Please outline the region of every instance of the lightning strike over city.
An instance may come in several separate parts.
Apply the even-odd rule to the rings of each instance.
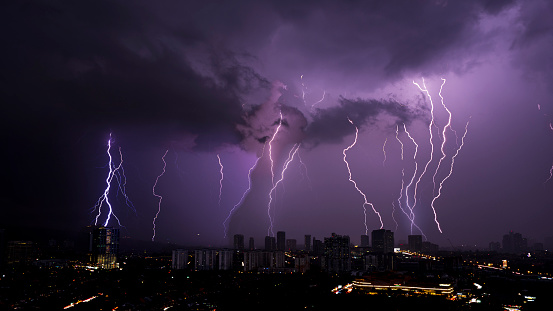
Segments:
[[[102,213],[102,207],[104,203],[107,205],[107,214],[106,219],[103,224],[104,227],[108,225],[112,215],[116,219],[119,226],[121,227],[121,224],[118,218],[113,211],[113,207],[109,199],[112,182],[115,176],[118,187],[118,191],[124,196],[126,204],[136,212],[126,193],[126,176],[124,175],[123,164],[123,158],[121,148],[119,148],[120,163],[116,166],[113,162],[113,158],[111,154],[111,146],[112,142],[111,133],[107,145],[108,165],[109,171],[105,181],[106,183],[106,187],[104,191],[93,208],[92,212],[99,211],[95,218],[95,225],[98,225],[98,220]]]
[[[77,305],[107,310],[184,308],[184,302],[147,284],[181,285],[180,275],[154,283],[147,273],[137,273],[145,288],[144,295],[130,294],[123,304],[110,299],[124,290],[96,291],[82,290],[87,280],[75,279],[75,288],[14,289],[14,281],[33,285],[34,279],[11,273],[18,269],[79,269],[113,287],[117,278],[94,272],[108,267],[124,274],[133,266],[152,263],[152,274],[176,270],[171,251],[179,250],[174,262],[188,270],[193,288],[204,288],[194,280],[206,270],[216,270],[223,283],[231,272],[241,271],[241,280],[263,278],[275,271],[312,277],[310,266],[320,271],[348,266],[347,281],[334,291],[341,294],[364,283],[352,274],[368,276],[373,271],[416,269],[402,256],[450,254],[447,264],[415,265],[432,269],[458,265],[452,278],[477,254],[493,254],[481,261],[510,273],[521,260],[543,260],[553,249],[553,72],[553,4],[548,0],[396,1],[254,1],[106,1],[9,1],[2,4],[3,44],[1,95],[6,104],[1,115],[5,163],[0,224],[0,305],[12,309],[57,309],[96,295],[93,301]],[[338,264],[325,252],[338,237],[347,237],[351,262]],[[202,300],[195,294],[181,288],[191,306],[225,310],[234,308]],[[109,237],[115,257],[89,244]],[[492,304],[500,300],[482,299],[480,306],[499,309],[522,301]],[[379,237],[392,235],[391,248],[380,249]],[[478,280],[482,290],[470,284],[475,298],[491,283]],[[508,244],[519,233],[525,242]],[[65,254],[81,251],[78,257],[64,258]],[[427,271],[441,279],[446,272]],[[318,302],[315,298],[312,309],[325,309]],[[388,253],[396,262],[385,266]],[[553,277],[553,272],[539,271],[545,277]],[[520,244],[525,252],[512,252]]]
[[[157,176],[154,184],[152,188],[152,195],[158,198],[158,208],[152,222],[153,228],[153,234],[151,240],[153,241],[155,240],[156,232],[156,221],[161,211],[161,204],[163,197],[157,193],[156,194],[156,189],[159,179],[160,178],[165,174],[166,166],[165,156],[167,155],[168,151],[168,149],[167,149],[161,159],[163,163],[163,165],[162,172]]]
[[[252,180],[251,176],[252,172],[257,166],[261,158],[263,157],[265,149],[265,145],[264,144],[262,154],[258,157],[253,165],[248,171],[248,188],[245,190],[240,199],[233,207],[230,211],[228,215],[223,223],[224,231],[224,238],[226,238],[228,233],[228,223],[234,212],[244,201],[244,200],[249,193],[251,189],[252,185]]]
[[[419,84],[414,81],[413,82],[419,89],[421,92],[426,93],[430,103],[430,114],[431,118],[430,122],[428,126],[429,136],[429,143],[431,147],[429,159],[415,184],[414,189],[413,200],[413,204],[410,208],[412,219],[414,220],[415,215],[414,215],[413,211],[417,204],[417,193],[418,187],[423,177],[426,173],[429,166],[433,159],[434,150],[433,135],[432,127],[434,126],[437,127],[434,120],[435,116],[434,115],[434,105],[430,94],[426,86],[424,78],[422,78],[423,89]],[[414,141],[410,135],[410,138]],[[414,223],[412,221],[412,226]],[[435,183],[434,186],[435,189]]]
[[[461,138],[461,143],[459,147],[457,149],[455,153],[451,158],[451,160],[450,169],[448,174],[439,184],[438,190],[438,194],[433,198],[431,204],[432,210],[434,214],[434,220],[437,226],[440,233],[443,233],[439,222],[437,218],[436,209],[435,211],[434,203],[441,195],[441,191],[443,187],[444,182],[453,174],[453,168],[455,161],[455,159],[464,145],[464,140],[466,136],[467,135],[469,122],[467,122],[465,126],[465,131],[462,137]]]
[[[293,160],[295,155],[300,148],[300,144],[294,144],[290,151],[281,171],[281,176],[269,191],[269,201],[267,205],[267,214],[269,218],[270,223],[269,227],[267,231],[267,235],[274,236],[274,230],[273,232],[274,223],[274,219],[271,213],[271,207],[273,200],[273,193],[281,182],[284,180],[284,176],[287,169],[289,165]]]
[[[352,175],[348,160],[347,159],[347,152],[356,145],[359,132],[358,128],[354,124],[352,120],[348,118],[349,123],[355,127],[355,135],[354,142],[342,151],[343,156],[343,160],[346,165],[347,170],[349,175],[348,180],[353,184],[355,188],[362,196],[364,200],[363,204],[364,224],[365,230],[365,234],[368,234],[368,232],[366,206],[367,205],[371,206],[372,210],[378,217],[381,225],[380,228],[381,230],[384,226],[380,213],[377,211],[372,203],[368,202],[367,198],[364,192],[359,189],[356,182],[352,179]]]
[[[219,186],[220,184],[219,190],[218,205],[222,204],[221,203],[221,199],[223,186],[224,173],[223,175],[223,164],[221,163],[221,159],[218,153],[217,155],[218,163],[220,167],[220,175]]]

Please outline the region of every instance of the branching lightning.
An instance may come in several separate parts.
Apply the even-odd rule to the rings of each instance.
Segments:
[[[153,232],[152,241],[154,241],[156,233],[156,221],[161,210],[161,202],[163,198],[160,194],[156,194],[155,189],[157,185],[159,178],[165,174],[166,164],[165,157],[168,153],[168,149],[167,149],[162,157],[163,165],[162,174],[158,175],[152,188],[152,191],[153,195],[159,199],[158,204],[158,210],[153,220]]]
[[[274,187],[274,163],[272,155],[272,142],[273,142],[281,127],[282,123],[283,116],[282,115],[282,111],[279,112],[280,117],[279,118],[279,123],[270,141],[269,142],[269,154],[271,175],[272,184]]]
[[[234,205],[234,206],[229,213],[229,214],[223,223],[224,231],[224,238],[226,238],[228,233],[228,229],[227,224],[237,207],[241,205],[243,202],[248,193],[250,192],[252,184],[251,175],[252,171],[256,168],[258,163],[263,156],[264,155],[265,147],[267,145],[264,145],[262,153],[260,157],[258,157],[253,166],[249,169],[248,174],[248,180],[249,182],[248,187],[237,204]]]
[[[269,217],[270,223],[270,225],[268,229],[268,235],[273,236],[274,236],[273,227],[273,219],[271,215],[271,206],[273,199],[272,195],[275,190],[278,186],[283,180],[284,179],[284,175],[289,165],[293,160],[295,155],[300,147],[300,144],[294,144],[292,148],[289,153],[289,155],[284,164],[281,172],[281,176],[279,180],[275,183],[273,185],[269,193],[269,199],[267,213]]]
[[[363,206],[364,218],[365,234],[368,234],[367,218],[366,211],[366,205],[370,205],[373,210],[375,214],[377,214],[380,221],[381,225],[380,229],[382,229],[384,225],[380,214],[375,208],[373,204],[368,201],[366,196],[358,187],[356,183],[352,178],[352,176],[348,161],[347,160],[347,154],[346,152],[356,145],[358,136],[358,129],[348,117],[348,121],[356,128],[355,138],[353,143],[343,150],[343,161],[345,162],[348,172],[349,176],[349,180],[354,186],[357,191],[363,196],[364,200]]]
[[[409,205],[408,189],[412,184],[414,180],[417,170],[418,165],[416,161],[416,155],[418,150],[418,146],[407,130],[404,123],[404,130],[405,132],[415,145],[415,152],[413,157],[415,165],[415,170],[413,176],[410,181],[408,185],[405,189],[406,204],[410,211],[409,215],[402,206],[402,201],[405,183],[404,181],[405,175],[404,169],[402,169],[401,188],[399,192],[399,196],[397,200],[398,202],[398,206],[402,213],[408,218],[411,223],[411,234],[413,226],[418,229],[421,234],[426,238],[426,236],[422,230],[418,226],[414,221],[414,214],[411,207]],[[401,158],[403,161],[404,146],[402,142],[398,137],[399,131],[399,126],[396,126],[396,138],[400,144],[401,148]],[[393,207],[395,211],[395,206],[393,203]],[[396,224],[397,227],[397,221]]]
[[[412,207],[410,207],[411,213],[414,219],[413,209],[415,208],[417,201],[417,192],[418,186],[421,180],[425,174],[429,165],[433,159],[434,150],[433,137],[432,126],[435,125],[434,118],[434,107],[433,103],[432,98],[425,84],[424,78],[422,78],[424,89],[418,84],[414,81],[413,82],[421,91],[426,93],[430,101],[431,109],[431,121],[429,125],[429,135],[430,133],[429,141],[431,148],[430,157],[418,179],[415,184],[413,197],[414,201]],[[435,183],[434,186],[435,189]]]
[[[434,205],[435,200],[439,198],[441,196],[441,192],[443,185],[444,182],[451,176],[453,172],[453,168],[455,160],[459,152],[462,148],[464,144],[464,140],[467,134],[469,121],[467,122],[465,127],[465,131],[461,139],[461,145],[457,148],[456,153],[452,156],[449,174],[440,182],[438,190],[438,194],[435,196],[431,202],[431,206],[434,213],[434,219],[437,225],[440,232],[441,234],[442,232],[440,225],[440,224],[437,219],[437,215],[435,210]]]
[[[415,206],[417,200],[413,201],[416,202],[411,206],[409,203],[409,197],[408,192],[414,181],[418,168],[418,163],[416,162],[416,158],[419,146],[406,128],[405,123],[404,125],[404,130],[405,132],[408,136],[415,146],[415,151],[413,157],[413,158],[415,165],[415,169],[412,177],[410,181],[406,187],[405,186],[406,205],[410,212],[409,217],[408,217],[411,222],[411,235],[413,230],[413,226],[416,226],[414,221],[415,217],[413,210]],[[415,198],[416,196],[416,189],[415,191]]]
[[[98,210],[98,213],[95,218],[95,225],[97,225],[102,212],[102,206],[104,201],[108,207],[107,217],[103,225],[104,227],[108,226],[110,220],[112,215],[116,219],[120,227],[122,226],[118,217],[114,214],[112,205],[109,199],[109,195],[111,188],[111,184],[115,176],[119,190],[125,198],[126,204],[136,213],[133,205],[126,193],[125,184],[126,186],[126,178],[123,167],[123,158],[121,148],[119,148],[120,162],[116,167],[113,162],[113,158],[111,154],[111,145],[112,143],[111,132],[109,140],[108,138],[107,151],[109,160],[108,163],[109,171],[106,180],[106,188],[97,201],[92,211],[92,213]]]

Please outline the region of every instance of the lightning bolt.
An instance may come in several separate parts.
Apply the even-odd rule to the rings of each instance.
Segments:
[[[153,232],[152,241],[154,241],[156,233],[156,221],[159,214],[161,210],[161,202],[163,198],[160,194],[156,194],[155,189],[157,185],[159,178],[165,174],[166,164],[165,157],[168,153],[168,149],[167,149],[162,157],[163,165],[162,174],[158,175],[152,188],[152,191],[153,195],[159,199],[158,204],[158,210],[153,220]]]
[[[544,183],[546,183],[550,181],[553,177],[553,166],[552,166],[549,172],[550,174],[550,175],[546,180]]]
[[[425,84],[424,78],[422,78],[424,89],[418,84],[414,81],[413,82],[421,91],[426,93],[430,101],[431,107],[431,121],[429,125],[429,133],[430,135],[429,140],[431,147],[430,157],[418,179],[415,185],[413,197],[414,200],[413,205],[410,209],[414,220],[414,215],[412,211],[415,207],[417,202],[417,192],[418,186],[422,178],[425,174],[429,165],[433,159],[434,150],[433,137],[432,126],[435,125],[434,118],[434,105],[430,94]],[[434,187],[435,189],[435,182]],[[445,80],[444,83],[445,85]]]
[[[418,170],[418,163],[416,162],[416,158],[418,150],[418,145],[414,139],[407,130],[405,124],[404,125],[404,130],[405,132],[408,136],[415,146],[415,151],[413,157],[413,158],[415,165],[415,169],[412,177],[409,183],[406,187],[405,189],[406,203],[407,207],[410,211],[410,215],[408,218],[410,219],[411,223],[411,235],[412,233],[412,229],[415,224],[414,222],[415,216],[413,210],[415,205],[411,206],[409,204],[409,197],[408,193],[409,189],[412,185]]]
[[[404,215],[408,218],[411,223],[411,226],[417,228],[422,235],[426,238],[426,236],[422,230],[418,227],[414,221],[414,214],[410,214],[406,213],[406,212],[402,206],[402,201],[405,182],[404,183],[405,173],[403,167],[402,169],[401,188],[399,192],[399,196],[397,200],[399,208]],[[403,161],[404,146],[402,142],[398,137],[399,133],[399,127],[400,126],[396,125],[396,140],[400,143],[401,149],[401,160]],[[415,159],[418,146],[407,131],[404,124],[405,131],[412,140],[416,147],[415,154],[413,158]],[[410,184],[411,185],[414,179],[416,173],[417,163],[415,160],[415,173],[411,179]],[[408,202],[408,198],[407,194],[408,190],[407,188],[405,192],[406,196],[407,205],[409,208]],[[393,208],[392,217],[395,210],[395,205],[393,201],[392,203]],[[398,224],[394,217],[394,221],[396,221],[396,231]]]
[[[348,121],[354,126],[356,131],[355,138],[353,143],[343,150],[343,161],[345,162],[348,172],[349,176],[349,180],[354,186],[357,191],[363,196],[364,200],[363,206],[364,218],[365,234],[368,234],[367,220],[366,209],[366,205],[370,205],[375,214],[377,214],[381,224],[380,230],[383,228],[383,224],[381,216],[379,212],[375,209],[373,204],[368,201],[366,196],[358,187],[356,183],[352,178],[352,176],[348,161],[347,160],[347,153],[352,147],[356,145],[358,136],[358,129],[348,117]]]
[[[260,157],[258,157],[253,166],[249,169],[248,174],[248,180],[249,182],[248,187],[237,204],[234,205],[234,206],[229,213],[229,214],[223,223],[224,231],[224,238],[226,238],[228,233],[228,229],[227,224],[237,207],[241,205],[243,202],[248,193],[250,192],[252,183],[251,176],[252,171],[256,168],[259,161],[263,156],[264,155],[265,147],[267,145],[264,145],[262,153]]]
[[[448,128],[452,130],[453,131],[451,128],[451,122],[452,116],[451,112],[444,103],[444,99],[442,95],[441,96],[442,89],[446,82],[446,79],[442,78],[443,83],[440,87],[439,95],[441,99],[441,103],[443,107],[444,107],[448,114],[448,120],[442,131],[442,138],[443,138],[440,149],[442,156],[439,160],[433,176],[433,184],[434,186],[433,195],[435,191],[436,182],[435,180],[439,170],[442,162],[446,157],[446,155],[444,149],[445,145],[447,141],[446,136],[446,132]]]
[[[223,167],[219,154],[217,154],[217,157],[220,168],[220,173],[221,177],[219,182],[220,184],[219,196],[219,200],[218,203],[220,207],[221,201],[222,190],[223,186],[222,183],[224,178],[223,171]]]
[[[298,159],[300,163],[300,166],[304,169],[304,173],[302,173],[302,177],[304,177],[307,179],[309,188],[312,190],[313,189],[312,186],[311,180],[308,173],[307,167],[303,161],[300,155],[300,154],[299,150],[297,154],[298,155]]]
[[[322,98],[318,101],[314,103],[311,105],[311,109],[313,109],[315,105],[319,104],[320,103],[325,99],[326,92],[327,91],[323,90],[323,94]]]
[[[440,232],[441,234],[442,232],[440,225],[440,224],[437,219],[437,215],[434,206],[434,202],[441,196],[441,192],[443,185],[444,182],[452,175],[455,159],[464,145],[464,140],[466,136],[467,135],[469,122],[467,122],[465,127],[465,131],[461,139],[461,144],[454,155],[452,156],[449,174],[440,182],[438,190],[438,195],[434,197],[432,201],[431,200],[431,205],[434,215],[434,219],[437,225]]]
[[[398,138],[399,132],[399,125],[396,125],[396,139],[399,143],[401,147],[401,158],[402,162],[404,158],[404,150],[402,141]]]
[[[270,141],[269,142],[269,151],[270,167],[272,179],[271,178],[273,187],[274,185],[274,162],[272,156],[272,142],[273,142],[281,127],[282,123],[282,117],[283,119],[282,111],[280,111],[279,114],[280,114],[279,123]]]
[[[300,78],[302,89],[302,94],[301,96],[303,103],[304,101],[304,105],[307,105],[306,99],[305,99],[307,87],[303,81],[303,75],[301,75]],[[326,94],[326,90],[323,90],[323,94],[321,99],[317,101],[312,104],[311,105],[310,109],[312,109],[318,104],[322,102],[325,98]]]
[[[113,158],[111,154],[111,145],[112,143],[111,132],[108,140],[107,149],[108,158],[109,158],[108,164],[109,170],[108,174],[106,178],[106,188],[103,193],[99,198],[96,203],[92,211],[92,213],[98,210],[98,213],[95,218],[95,225],[98,225],[98,221],[102,213],[102,206],[104,201],[108,207],[108,211],[106,219],[103,225],[104,227],[108,226],[110,220],[112,215],[117,220],[118,224],[122,227],[119,219],[113,212],[113,208],[111,203],[109,200],[109,195],[111,188],[111,184],[114,176],[118,182],[119,189],[124,196],[126,200],[127,205],[135,211],[131,201],[128,198],[125,191],[126,178],[125,177],[122,164],[123,164],[123,159],[121,149],[119,147],[120,161],[119,166],[115,166],[113,162]],[[123,180],[123,184],[121,184],[121,180]],[[119,172],[121,169],[121,173]]]
[[[386,158],[386,154],[385,147],[387,142],[387,138],[386,138],[382,148],[383,153],[384,157],[383,162],[383,166],[385,166]]]
[[[300,144],[294,144],[292,148],[289,153],[289,155],[283,166],[280,179],[275,183],[274,184],[269,193],[269,199],[267,213],[269,217],[270,223],[270,225],[268,229],[268,235],[273,236],[274,236],[273,227],[273,219],[270,212],[271,210],[271,204],[273,199],[272,195],[275,190],[282,181],[283,181],[285,172],[292,161],[300,146]]]

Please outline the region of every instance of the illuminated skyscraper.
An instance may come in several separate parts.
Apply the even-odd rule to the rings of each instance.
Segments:
[[[118,229],[107,227],[91,227],[89,249],[91,262],[98,267],[104,269],[113,269],[119,267],[117,260],[118,259],[119,243],[120,230]]]

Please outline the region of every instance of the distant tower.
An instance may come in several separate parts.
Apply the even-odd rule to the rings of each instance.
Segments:
[[[316,256],[324,255],[324,245],[322,241],[317,239],[314,236],[313,238],[313,254]]]
[[[244,250],[244,235],[240,234],[235,234],[234,237],[234,249],[237,250]]]
[[[373,249],[375,252],[384,253],[392,253],[394,246],[394,236],[392,231],[383,229],[373,230],[371,236],[372,234],[372,239]]]
[[[304,250],[307,252],[311,251],[311,235],[305,235],[304,242]]]
[[[512,231],[505,235],[503,237],[502,246],[504,254],[505,253],[522,253],[526,251],[527,249],[527,239],[522,237],[523,236],[519,233],[513,233]]]
[[[109,227],[91,227],[92,231],[90,233],[90,240],[89,249],[92,263],[98,267],[104,269],[112,269],[120,267],[117,261],[118,258],[120,230]]]
[[[421,252],[422,250],[422,235],[408,235],[408,242],[409,250],[415,252]]]
[[[249,240],[249,250],[255,250],[254,238],[252,237],[250,237]]]
[[[276,239],[277,246],[277,250],[282,251],[284,251],[286,246],[286,236],[284,231],[278,231],[277,234],[277,241]]]
[[[286,250],[289,251],[296,251],[296,243],[297,245],[296,239],[287,239],[286,242]]]
[[[265,238],[265,250],[268,251],[272,251],[276,250],[276,242],[275,237],[267,236]]]
[[[367,248],[369,247],[369,236],[367,235],[361,235],[361,243],[360,247]]]
[[[178,270],[182,269],[186,269],[188,265],[188,251],[182,249],[172,250],[172,269],[176,269]]]

